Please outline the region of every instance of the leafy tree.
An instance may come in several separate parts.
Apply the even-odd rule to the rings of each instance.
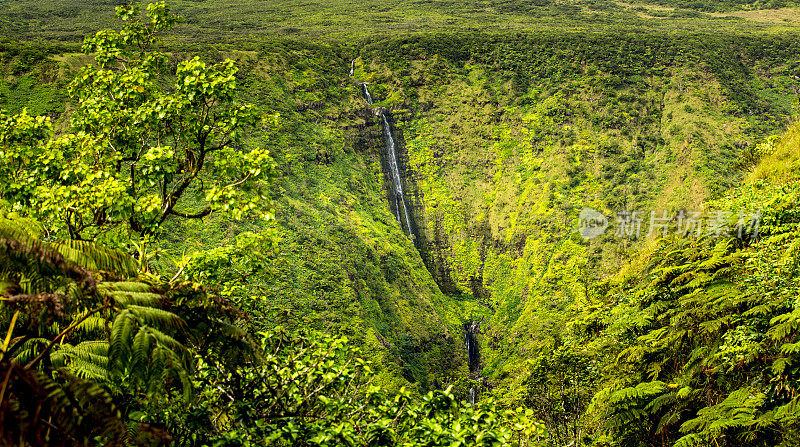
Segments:
[[[585,427],[581,420],[583,414],[595,390],[594,384],[598,378],[590,355],[575,350],[571,345],[557,341],[552,348],[529,360],[524,383],[527,393],[525,398],[526,404],[540,420],[544,421],[551,439],[557,445],[580,445]]]
[[[0,194],[46,224],[53,237],[67,236],[75,240],[92,239],[113,228],[125,227],[141,235],[153,234],[169,217],[200,218],[220,210],[237,219],[254,213],[268,218],[272,210],[259,181],[270,177],[273,163],[265,150],[245,150],[240,130],[257,123],[259,118],[253,106],[236,102],[237,70],[230,59],[210,66],[195,57],[171,67],[166,54],[153,49],[158,43],[157,34],[173,26],[176,21],[164,3],[147,5],[146,21],[139,18],[139,4],[117,7],[117,17],[127,23],[119,30],[104,30],[85,40],[83,51],[95,56],[95,64],[84,66],[70,86],[70,94],[75,103],[70,109],[68,127],[62,132],[53,133],[53,126],[47,118],[29,116],[26,111],[14,116],[0,116]]]
[[[289,331],[281,324],[261,334],[261,362],[239,368],[232,375],[224,376],[214,367],[202,364],[199,373],[206,383],[220,385],[204,387],[204,391],[210,412],[228,415],[225,419],[217,418],[215,426],[220,440],[227,440],[223,445],[361,446],[365,445],[386,446],[496,446],[513,445],[515,436],[519,439],[546,435],[541,423],[531,418],[532,412],[499,411],[490,399],[473,406],[461,402],[448,390],[430,392],[416,401],[405,388],[392,395],[369,383],[373,372],[370,364],[358,357],[358,349],[348,345],[348,338],[335,337],[308,330]]]

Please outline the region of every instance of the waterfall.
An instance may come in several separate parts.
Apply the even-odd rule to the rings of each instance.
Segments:
[[[365,99],[369,105],[373,105],[373,100],[366,83],[362,83],[363,90],[365,98]]]
[[[351,78],[354,74],[355,63],[355,59],[351,61],[350,72],[349,70],[349,75]]]
[[[475,335],[479,329],[479,323],[473,321],[464,324],[465,343],[468,357],[468,365],[471,379],[477,378],[479,374],[480,364],[478,345]],[[469,403],[474,404],[477,400],[477,391],[473,386],[469,390]]]
[[[408,235],[416,245],[416,235],[411,222],[411,217],[404,197],[401,177],[397,155],[396,144],[392,133],[392,129],[390,124],[386,117],[386,113],[381,112],[380,115],[382,119],[384,137],[386,149],[386,159],[390,169],[391,179],[393,187],[393,193],[395,204],[395,216],[402,229],[402,220],[400,214],[402,204],[402,209]],[[362,83],[364,97],[368,104],[373,105],[373,99],[369,91],[366,83]]]
[[[408,230],[408,235],[414,240],[414,233],[411,224],[410,217],[406,203],[404,199],[400,174],[397,159],[395,142],[393,138],[390,126],[386,118],[385,113],[381,115],[383,121],[384,135],[386,141],[387,153],[387,159],[389,163],[392,176],[392,183],[394,184],[396,204],[398,200],[402,205],[406,221],[406,226]],[[400,219],[400,210],[397,206],[397,214],[398,222]]]

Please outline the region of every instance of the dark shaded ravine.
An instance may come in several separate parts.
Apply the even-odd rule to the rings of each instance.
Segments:
[[[471,321],[464,324],[464,336],[468,359],[469,377],[472,381],[478,379],[480,375],[480,355],[478,342],[475,336],[479,330],[479,322]],[[469,388],[469,402],[473,405],[477,400],[478,393],[474,386]]]

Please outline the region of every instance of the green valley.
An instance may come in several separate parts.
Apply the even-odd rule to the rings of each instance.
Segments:
[[[651,0],[633,3],[600,0],[333,2],[206,0],[128,6],[112,1],[54,3],[27,0],[2,3],[0,53],[0,413],[0,445],[245,445],[792,446],[800,439],[798,267],[798,90],[800,86],[800,11],[793,2]],[[602,220],[598,234],[581,233]]]

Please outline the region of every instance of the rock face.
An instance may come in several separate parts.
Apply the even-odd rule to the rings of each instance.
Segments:
[[[388,167],[388,172],[391,184],[390,194],[394,200],[394,213],[401,227],[405,224],[404,230],[416,247],[416,229],[404,196],[403,179],[406,175],[401,174],[399,167],[397,152],[397,147],[393,133],[393,128],[387,119],[386,112],[381,115],[386,151],[384,155],[385,163]]]
[[[392,115],[388,114],[388,121],[392,127],[396,148],[397,165],[403,186],[405,202],[409,212],[411,225],[414,229],[415,239],[415,244],[426,266],[442,292],[448,294],[459,294],[463,291],[456,285],[452,278],[446,253],[448,241],[440,223],[427,221],[424,205],[424,195],[421,191],[416,180],[420,175],[411,168],[403,131],[395,127]],[[389,197],[390,207],[393,199]]]
[[[442,232],[441,225],[430,225],[425,218],[424,205],[424,196],[421,192],[415,179],[418,174],[411,169],[402,129],[398,129],[390,109],[383,107],[372,107],[374,101],[367,83],[360,83],[360,87],[365,100],[369,106],[363,115],[372,128],[367,132],[371,147],[375,148],[379,147],[378,136],[378,128],[382,134],[383,149],[381,153],[381,164],[384,177],[384,187],[386,199],[390,210],[397,220],[404,233],[412,240],[426,267],[443,293],[450,294],[459,294],[463,291],[454,283],[447,262],[446,250],[447,244],[446,235]],[[428,236],[434,234],[433,240]],[[482,296],[479,292],[474,296]]]

